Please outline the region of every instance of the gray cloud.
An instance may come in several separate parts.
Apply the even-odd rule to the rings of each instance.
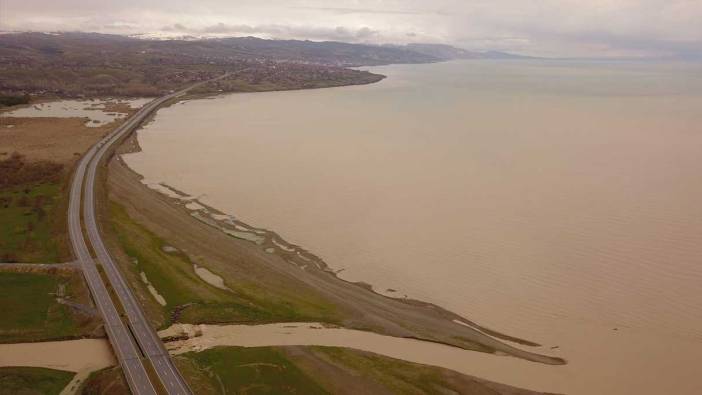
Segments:
[[[165,32],[184,32],[188,30],[187,27],[182,24],[178,23],[175,23],[175,24],[162,27],[161,30]]]
[[[124,0],[118,1],[72,0],[0,0],[0,29],[31,30],[85,30],[127,34],[144,33],[155,35],[252,35],[267,38],[287,38],[378,43],[432,42],[453,44],[470,49],[496,49],[543,56],[643,56],[656,57],[675,56],[692,58],[700,56],[702,37],[702,0],[444,0],[337,0],[332,3],[326,0],[203,0],[195,2],[186,0]]]
[[[370,40],[379,35],[379,31],[364,27],[355,29],[351,29],[341,26],[330,28],[307,26],[269,25],[227,24],[222,22],[200,28],[191,28],[179,23],[162,27],[160,30],[166,32],[181,33],[191,35],[263,35],[267,37],[282,38],[302,38],[322,40],[330,40],[354,42],[364,42]]]
[[[305,10],[312,10],[325,11],[337,14],[379,14],[402,15],[425,15],[429,13],[441,14],[446,14],[438,11],[432,12],[422,11],[404,10],[400,9],[396,10],[383,9],[361,8],[324,7],[318,7],[301,6],[293,8]]]

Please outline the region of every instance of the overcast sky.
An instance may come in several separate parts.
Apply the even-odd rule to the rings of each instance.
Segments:
[[[76,30],[126,34],[147,33],[167,35],[249,35],[267,38],[289,38],[374,43],[435,42],[447,43],[469,49],[484,50],[501,50],[540,56],[584,56],[588,57],[631,56],[657,57],[682,56],[702,58],[702,0],[339,0],[335,1],[269,0],[118,0],[0,0],[0,30],[69,31]]]

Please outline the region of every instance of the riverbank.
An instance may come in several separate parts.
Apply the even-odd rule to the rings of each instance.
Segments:
[[[387,336],[365,331],[347,329],[319,323],[279,323],[263,325],[199,325],[175,324],[159,332],[170,353],[174,355],[203,352],[218,347],[283,347],[302,346],[306,348],[316,346],[335,347],[373,353],[381,356],[428,366],[438,367],[469,376],[522,388],[529,388],[552,393],[566,393],[567,384],[559,380],[548,380],[548,370],[560,368],[530,362],[506,356],[498,356],[464,350],[454,347],[420,340]]]
[[[193,390],[197,393],[214,393],[213,389],[219,387],[222,393],[239,393],[242,389],[255,387],[270,390],[264,392],[277,393],[326,394],[343,395],[370,394],[443,394],[499,395],[536,395],[540,393],[512,387],[465,375],[449,370],[431,366],[417,364],[383,356],[373,353],[346,348],[314,346],[232,347],[213,347],[200,352],[190,352],[176,356],[180,369],[193,374],[191,381],[200,385]]]

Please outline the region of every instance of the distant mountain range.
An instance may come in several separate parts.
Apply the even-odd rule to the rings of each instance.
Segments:
[[[374,45],[349,43],[330,41],[319,42],[304,40],[276,40],[246,37],[211,38],[183,37],[175,39],[161,37],[141,36],[136,37],[93,33],[66,32],[62,33],[36,33],[10,33],[0,34],[0,56],[6,56],[13,53],[18,54],[16,50],[21,47],[26,51],[23,55],[32,55],[30,49],[38,50],[42,54],[71,52],[80,48],[91,51],[101,47],[103,51],[139,51],[143,53],[157,52],[169,57],[177,54],[190,57],[207,58],[215,61],[225,59],[260,59],[320,64],[346,67],[351,66],[369,66],[396,63],[426,63],[458,59],[518,59],[526,57],[493,51],[477,52],[440,44]]]
[[[335,86],[371,82],[383,77],[348,69],[348,67],[394,64],[429,63],[457,59],[514,59],[520,56],[496,52],[474,52],[446,45],[429,44],[375,45],[297,40],[272,40],[250,37],[171,39],[148,39],[106,34],[71,32],[59,33],[13,32],[0,35],[0,93],[25,94],[52,94],[64,96],[95,95],[157,95],[176,87],[210,78],[227,71],[246,70],[247,77],[226,89],[234,90],[295,89],[308,87]]]
[[[253,37],[230,37],[226,38],[185,35],[180,37],[175,41],[200,42],[217,42],[227,45],[233,50],[248,53],[255,53],[259,56],[283,57],[289,60],[313,62],[343,66],[366,66],[396,63],[425,63],[464,59],[529,59],[530,57],[495,51],[471,51],[445,44],[413,43],[402,45],[391,44],[379,45],[350,43],[331,41],[287,40],[264,39]],[[136,35],[131,37],[156,41],[175,40],[170,36]]]
[[[471,51],[445,44],[413,43],[404,45],[388,44],[382,45],[360,44],[354,44],[334,41],[316,42],[304,40],[278,40],[262,39],[254,37],[237,37],[223,38],[215,36],[184,34],[175,35],[168,33],[153,33],[149,34],[136,34],[129,37],[152,40],[171,40],[192,41],[215,40],[226,40],[240,43],[247,40],[259,40],[266,41],[269,45],[276,46],[276,43],[285,43],[292,46],[298,47],[308,47],[308,46],[332,48],[336,46],[355,46],[364,48],[368,51],[377,51],[376,47],[390,48],[406,50],[426,56],[423,61],[441,61],[463,59],[527,59],[531,57],[496,51]]]
[[[391,47],[408,49],[408,50],[436,58],[442,60],[473,59],[530,59],[530,57],[495,51],[483,51],[485,52],[472,51],[443,44],[434,44],[413,43],[402,46],[391,45]]]

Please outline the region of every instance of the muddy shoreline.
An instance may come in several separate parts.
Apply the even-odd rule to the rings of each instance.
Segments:
[[[319,256],[301,246],[287,241],[275,231],[253,226],[237,219],[233,215],[226,214],[194,197],[167,184],[159,183],[157,187],[151,184],[150,188],[165,194],[174,205],[182,206],[189,210],[192,217],[203,223],[221,231],[226,234],[238,239],[251,242],[259,246],[267,253],[275,255],[289,263],[297,266],[303,270],[311,269],[324,272],[349,285],[363,288],[381,297],[423,308],[430,308],[440,312],[445,318],[460,322],[463,325],[501,340],[531,347],[541,347],[538,343],[512,336],[487,328],[434,304],[406,297],[394,297],[376,291],[372,285],[365,282],[356,282],[348,281],[337,276],[342,270],[334,270]]]
[[[141,151],[135,133],[124,140],[110,160],[108,179],[110,198],[125,205],[129,214],[156,234],[183,251],[215,261],[220,260],[228,267],[226,250],[244,258],[266,272],[265,276],[293,278],[304,286],[312,288],[339,306],[344,313],[343,327],[365,330],[398,337],[414,338],[471,350],[508,355],[540,363],[558,365],[567,363],[563,359],[542,354],[539,344],[491,330],[436,305],[407,298],[397,298],[374,292],[371,285],[344,281],[320,257],[300,246],[288,242],[275,232],[250,225],[207,205],[182,191],[161,184],[146,186],[142,176],[130,169],[120,155]],[[215,266],[215,272],[222,274],[224,269]],[[534,347],[534,352],[525,350],[519,347]]]

